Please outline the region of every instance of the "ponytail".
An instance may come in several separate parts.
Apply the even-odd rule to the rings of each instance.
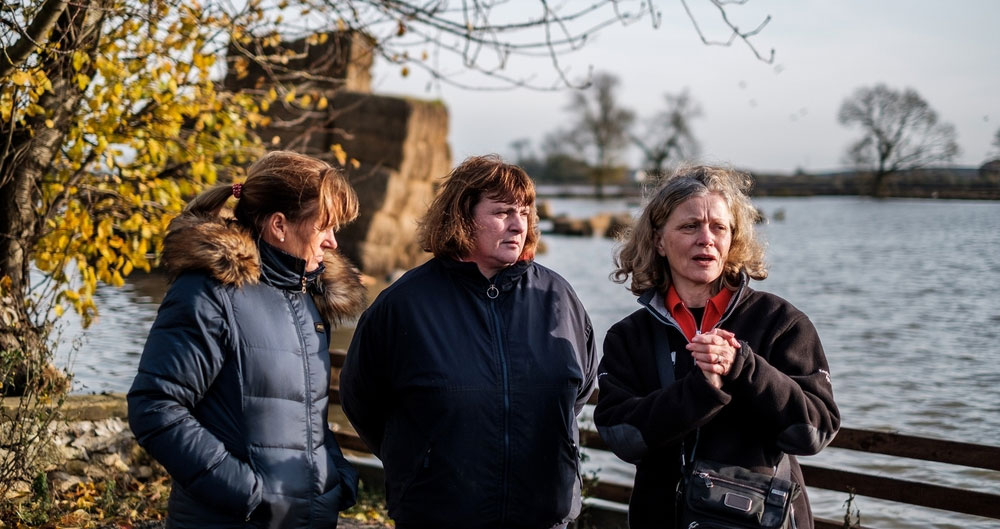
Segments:
[[[229,198],[233,197],[234,185],[224,184],[219,184],[204,191],[190,201],[184,209],[184,212],[199,216],[218,216],[221,210]]]

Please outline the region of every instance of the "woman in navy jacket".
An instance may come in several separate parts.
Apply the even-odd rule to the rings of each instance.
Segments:
[[[412,270],[386,289],[360,319],[340,379],[343,409],[363,439],[384,464],[389,513],[399,528],[543,528],[563,526],[578,514],[580,506],[579,450],[576,417],[594,388],[596,365],[592,328],[584,308],[564,278],[531,260],[537,240],[534,186],[523,170],[491,156],[468,158],[450,174],[421,224],[420,237],[435,258]]]
[[[783,298],[749,288],[748,279],[766,279],[763,248],[754,235],[755,210],[744,192],[751,183],[748,176],[727,169],[701,166],[681,169],[657,190],[616,257],[615,279],[623,283],[631,276],[630,288],[643,307],[614,325],[606,336],[599,374],[600,395],[594,419],[602,438],[622,459],[638,465],[628,512],[631,529],[674,527],[674,495],[684,465],[690,466],[692,458],[702,458],[773,474],[786,453],[790,478],[801,486],[803,475],[793,455],[815,455],[832,440],[840,425],[839,411],[833,399],[829,369],[818,335],[808,318]],[[802,529],[814,527],[805,490],[793,503],[795,526]],[[666,384],[660,370],[674,373]]]
[[[354,504],[358,475],[342,456],[327,422],[330,358],[328,353],[330,325],[361,310],[364,292],[358,272],[336,253],[335,229],[357,216],[357,196],[343,177],[324,162],[291,152],[271,152],[250,167],[245,184],[219,185],[197,196],[171,224],[164,243],[163,263],[173,279],[148,337],[128,399],[130,425],[139,442],[172,476],[167,528],[335,528],[339,511]],[[222,212],[228,198],[238,199],[231,216]]]

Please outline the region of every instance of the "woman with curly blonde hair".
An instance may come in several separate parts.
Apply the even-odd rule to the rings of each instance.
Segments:
[[[599,374],[600,396],[594,418],[601,436],[620,458],[638,464],[628,520],[631,528],[675,527],[679,508],[670,500],[697,457],[783,477],[797,484],[803,493],[791,495],[791,522],[800,529],[813,527],[800,469],[793,455],[814,455],[830,442],[839,428],[840,416],[833,396],[828,364],[815,329],[805,314],[780,297],[750,288],[749,279],[765,280],[764,248],[753,230],[758,215],[746,193],[752,182],[748,175],[720,167],[697,166],[682,168],[664,182],[650,200],[616,256],[613,279],[628,286],[643,307],[614,325],[607,333]]]

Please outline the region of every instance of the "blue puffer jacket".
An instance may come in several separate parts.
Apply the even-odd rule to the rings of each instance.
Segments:
[[[162,303],[146,343],[137,375],[128,394],[129,423],[138,441],[173,477],[167,526],[181,528],[336,528],[338,511],[353,505],[357,488],[357,473],[345,460],[327,423],[330,366],[328,338],[331,323],[356,312],[363,305],[363,290],[357,272],[336,255],[328,252],[325,266],[306,276],[305,262],[255,239],[235,225],[218,219],[186,215],[174,220],[164,246],[164,264],[175,278]]]
[[[403,276],[383,292],[360,319],[340,379],[342,407],[358,432],[384,465],[389,512],[398,528],[471,529],[547,528],[561,525],[575,518],[581,508],[577,416],[595,386],[597,361],[592,327],[583,306],[567,282],[551,270],[532,262],[522,261],[499,272],[492,282],[483,277],[475,263],[435,258]]]

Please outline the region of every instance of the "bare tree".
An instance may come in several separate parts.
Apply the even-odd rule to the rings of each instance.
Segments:
[[[593,82],[587,89],[575,91],[571,95],[571,102],[567,109],[576,117],[567,134],[567,139],[591,164],[593,168],[592,179],[595,185],[595,192],[598,197],[603,197],[603,186],[610,178],[628,143],[628,131],[634,120],[634,112],[618,105],[616,90],[620,82],[617,76],[604,72],[600,72],[594,75]]]
[[[842,103],[838,115],[839,122],[846,126],[860,125],[864,135],[849,147],[846,156],[847,161],[859,168],[870,172],[872,176],[872,196],[884,196],[886,179],[894,173],[911,170],[950,160],[959,153],[954,126],[939,122],[938,115],[915,90],[909,88],[898,92],[882,84],[871,87],[863,87],[858,89]]]
[[[661,173],[669,161],[695,157],[701,148],[691,128],[691,121],[703,114],[701,108],[686,89],[677,95],[665,94],[666,108],[646,120],[645,131],[642,135],[630,135],[631,140],[641,151],[644,157],[644,169],[652,173]]]
[[[1000,149],[1000,129],[998,129],[993,141],[992,145],[998,149]]]
[[[509,0],[471,0],[459,2],[432,0],[418,2],[403,0],[313,0],[309,3],[323,13],[323,20],[336,22],[343,29],[358,29],[372,34],[379,42],[377,51],[384,59],[399,65],[404,75],[412,68],[426,70],[435,81],[471,89],[495,89],[515,86],[551,90],[580,84],[569,81],[563,59],[565,55],[583,47],[601,30],[613,24],[631,24],[642,20],[649,21],[654,28],[659,27],[661,16],[656,0],[596,0],[589,2],[553,2],[549,1],[513,2]],[[755,57],[767,63],[773,62],[774,50],[762,54],[751,41],[770,21],[769,15],[751,29],[741,29],[729,16],[729,11],[750,0],[708,0],[709,9],[692,11],[687,0],[679,0],[703,44],[726,46],[739,42],[745,44]],[[527,78],[510,76],[507,66],[514,57],[544,59],[555,76],[535,75]],[[699,19],[714,10],[727,33],[724,39],[710,38],[702,28]],[[450,58],[459,58],[461,68],[449,67]],[[494,82],[486,84],[480,83],[483,76]]]

